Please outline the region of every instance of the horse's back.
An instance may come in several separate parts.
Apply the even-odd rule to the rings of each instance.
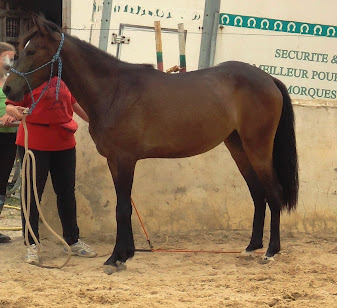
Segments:
[[[247,63],[238,61],[226,61],[228,62],[223,62],[214,67],[215,70],[222,72],[222,74],[227,80],[230,79],[235,80],[237,86],[241,88],[248,87],[253,88],[257,92],[262,90],[265,94],[269,87],[271,91],[277,91],[277,87],[276,87],[272,77],[267,73],[258,68],[257,67]]]
[[[145,74],[145,82],[148,81],[148,86],[155,93],[158,88],[162,93],[167,91],[171,100],[174,96],[175,101],[184,100],[190,96],[194,98],[194,104],[208,104],[209,100],[215,99],[223,104],[230,104],[229,97],[240,91],[242,95],[244,92],[258,96],[276,96],[280,97],[280,92],[270,75],[258,68],[247,63],[236,61],[227,61],[219,64],[213,67],[185,73],[181,74],[167,74],[154,70],[149,72],[147,81]],[[225,97],[225,100],[220,99]]]
[[[121,80],[120,92],[118,96],[120,101],[114,103],[116,117],[110,117],[114,122],[114,129],[110,129],[114,140],[123,140],[124,144],[120,146],[126,149],[130,147],[137,148],[141,158],[152,157],[183,157],[195,155],[208,151],[222,142],[235,130],[239,132],[255,126],[254,122],[260,123],[264,121],[272,102],[268,102],[275,91],[279,92],[270,76],[257,68],[245,63],[232,61],[223,63],[211,68],[180,74],[167,74],[151,69],[142,70],[132,69],[132,74],[125,71]],[[127,133],[123,137],[123,132]]]

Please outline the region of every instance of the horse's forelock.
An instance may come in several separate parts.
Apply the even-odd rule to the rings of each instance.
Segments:
[[[61,29],[55,24],[53,22],[49,21],[44,18],[39,16],[35,20],[36,26],[32,29],[20,39],[20,42],[18,48],[19,50],[23,50],[26,45],[34,36],[40,32],[42,26],[51,37],[54,32],[61,33],[62,33]]]
[[[36,30],[38,29],[33,29],[30,31],[21,39],[18,47],[19,51],[23,50],[26,45],[30,40],[30,39],[36,35],[38,31]]]

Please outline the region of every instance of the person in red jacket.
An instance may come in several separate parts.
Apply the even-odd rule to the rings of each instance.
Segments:
[[[46,86],[47,89],[30,114],[26,118],[28,133],[28,148],[34,153],[36,161],[36,179],[38,196],[40,201],[41,199],[49,171],[50,173],[53,187],[57,197],[57,207],[63,230],[63,237],[71,249],[73,255],[77,255],[85,257],[96,257],[96,252],[85,243],[79,239],[79,229],[77,224],[75,190],[76,144],[74,134],[77,129],[77,124],[73,119],[73,110],[88,123],[88,117],[72,95],[64,82],[60,79],[58,101],[56,97],[57,77],[53,77],[48,85],[47,81],[32,91],[33,98],[36,102]],[[23,119],[23,110],[32,106],[31,93],[27,93],[21,102],[6,101],[6,110],[8,114],[18,119]],[[39,240],[39,215],[32,189],[31,193],[30,216],[30,223],[35,235]],[[39,258],[34,240],[29,234],[27,246],[26,262],[35,265],[39,264]],[[24,155],[24,130],[22,122],[18,129],[16,142],[21,159]],[[22,214],[23,230],[25,225],[25,218]]]

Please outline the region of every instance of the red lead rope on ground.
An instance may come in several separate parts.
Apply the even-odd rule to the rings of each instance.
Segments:
[[[136,213],[143,230],[150,248],[151,249],[136,249],[137,252],[159,252],[178,253],[178,252],[185,253],[207,253],[228,254],[241,254],[241,252],[237,251],[226,251],[206,250],[194,250],[174,249],[154,249],[147,232],[145,227],[142,221],[139,213],[137,209],[135,204],[131,197],[131,203]],[[264,252],[258,251],[254,251],[254,253],[259,254],[264,254]]]
[[[138,211],[134,203],[132,197],[131,200],[132,205],[136,212],[138,218],[143,230],[146,237],[148,243],[151,250],[152,251],[153,249],[153,245],[152,245],[146,230],[144,225],[142,221]]]

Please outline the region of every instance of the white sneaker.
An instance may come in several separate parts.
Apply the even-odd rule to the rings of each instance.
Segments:
[[[76,255],[78,256],[90,258],[98,256],[97,255],[97,253],[92,249],[91,249],[89,245],[88,245],[79,239],[76,243],[70,246],[71,251],[71,255]],[[64,252],[67,253],[68,253],[68,251],[66,247],[64,247]]]
[[[33,265],[37,265],[39,264],[38,247],[34,244],[33,244],[27,247],[27,253],[25,257],[25,262]]]

